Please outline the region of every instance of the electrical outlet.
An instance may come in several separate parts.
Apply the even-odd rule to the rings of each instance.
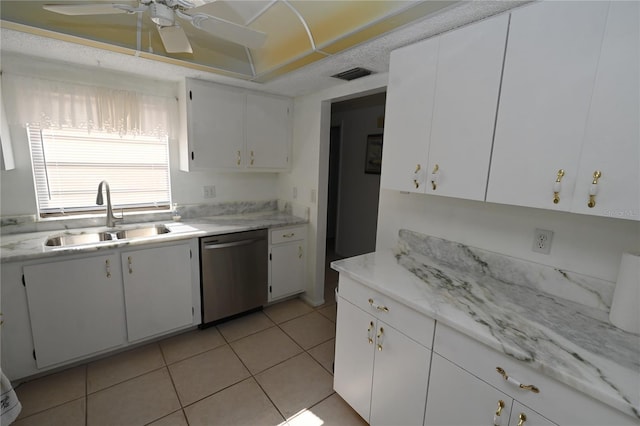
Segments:
[[[207,185],[203,186],[203,197],[206,198],[215,198],[216,194],[216,192],[215,185]]]
[[[548,230],[536,229],[534,235],[534,239],[532,249],[533,251],[545,254],[549,254],[551,249],[551,245],[553,236],[553,231]]]

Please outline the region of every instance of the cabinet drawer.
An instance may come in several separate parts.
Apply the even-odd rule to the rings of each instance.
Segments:
[[[625,425],[638,424],[636,420],[609,406],[601,403],[585,394],[536,371],[522,362],[502,354],[475,340],[438,322],[434,343],[434,351],[462,368],[560,425]],[[496,367],[501,367],[512,378],[523,384],[530,384],[539,388],[540,392],[536,393],[520,388],[506,380],[496,371]]]
[[[365,311],[370,313],[386,323],[410,337],[427,348],[431,348],[435,324],[434,320],[421,314],[414,310],[380,293],[341,274],[339,280],[339,295]]]
[[[271,244],[277,244],[284,243],[292,241],[296,241],[304,239],[306,235],[306,226],[297,226],[295,227],[281,228],[277,228],[270,230],[270,238]]]

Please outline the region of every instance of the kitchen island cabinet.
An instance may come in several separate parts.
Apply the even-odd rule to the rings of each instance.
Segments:
[[[25,266],[24,275],[34,347],[34,353],[38,368],[43,368],[123,345],[126,341],[124,301],[120,263],[117,253],[112,252],[103,255]]]
[[[426,317],[420,322],[415,322],[417,314],[396,303],[390,303],[375,292],[369,291],[358,283],[340,276],[337,317],[334,388],[369,424],[390,425],[414,425],[423,423],[431,352],[430,348],[412,339],[430,340],[427,336],[433,332],[433,322]],[[408,335],[415,327],[423,327],[422,333]]]
[[[128,341],[133,342],[149,337],[162,334],[192,324],[194,312],[192,297],[191,264],[191,251],[188,243],[122,252],[121,254],[126,314],[127,333]]]

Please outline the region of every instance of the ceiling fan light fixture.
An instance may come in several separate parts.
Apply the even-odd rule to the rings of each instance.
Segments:
[[[175,21],[174,10],[163,4],[154,2],[149,5],[149,8],[151,19],[153,22],[162,27],[166,27],[173,26]]]

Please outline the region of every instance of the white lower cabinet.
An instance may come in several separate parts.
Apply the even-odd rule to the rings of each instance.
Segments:
[[[123,268],[123,277],[128,339],[131,342],[189,325],[193,322],[193,309],[191,285],[191,257],[190,248],[188,244],[170,246],[123,252],[121,256]]]
[[[269,278],[268,301],[270,302],[302,292],[305,288],[306,240],[306,226],[296,226],[292,227],[276,228],[271,230],[269,234]]]
[[[11,282],[7,284],[9,288],[3,295],[11,295],[15,304],[20,305],[19,291],[23,290],[26,297],[22,305],[5,309],[6,299],[2,308],[7,314],[4,319],[12,324],[1,337],[3,341],[16,343],[15,347],[2,347],[3,352],[12,360],[31,356],[31,350],[25,342],[33,336],[33,353],[35,365],[22,362],[8,366],[13,377],[22,377],[92,356],[148,338],[194,325],[193,268],[189,242],[134,250],[116,249],[107,251],[99,255],[79,256],[42,263],[29,262],[9,269]],[[27,331],[14,325],[22,311],[28,311],[29,337],[14,335],[19,332],[23,334]],[[22,271],[24,287],[15,282],[15,276]]]
[[[37,367],[41,368],[67,361],[121,345],[126,342],[126,334],[123,291],[120,264],[117,254],[112,252],[104,255],[38,264],[24,267],[24,275]]]
[[[490,425],[494,424],[506,426],[510,417],[512,402],[512,398],[496,389],[437,354],[433,354],[429,389],[425,420],[425,425],[460,426]]]
[[[334,389],[346,401],[368,422],[373,425],[412,425],[423,424],[431,351],[375,316],[355,306],[346,299],[339,297],[337,319],[335,364],[334,373]]]

